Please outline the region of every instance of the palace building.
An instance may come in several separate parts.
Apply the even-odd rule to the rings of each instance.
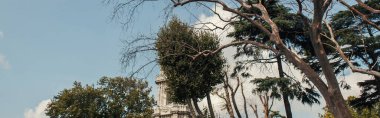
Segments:
[[[161,70],[160,73],[157,77],[155,82],[158,86],[158,93],[157,106],[158,107],[154,108],[153,118],[190,118],[190,111],[188,106],[186,105],[179,104],[173,103],[168,100],[168,98],[165,88],[166,90],[167,85],[166,84],[166,80],[165,76]]]

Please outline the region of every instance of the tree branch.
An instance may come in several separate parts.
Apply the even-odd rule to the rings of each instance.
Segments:
[[[223,2],[219,0],[185,0],[181,2],[175,2],[174,0],[173,4],[174,2],[174,7],[176,7],[180,5],[181,6],[185,5],[192,2],[198,2],[200,1],[214,3],[218,4],[222,6],[223,10],[236,14],[248,20],[255,26],[264,32],[265,34],[269,35],[272,33],[267,29],[260,23],[252,19],[248,16],[246,15],[248,14],[245,14],[235,9],[228,7],[228,5]],[[240,4],[245,7],[251,7],[245,3],[242,3],[244,4]]]
[[[380,10],[375,9],[367,5],[360,0],[356,0],[359,5],[369,11],[373,13],[380,14]]]
[[[349,66],[353,72],[357,72],[365,74],[373,75],[377,77],[380,77],[380,73],[376,71],[372,70],[369,68],[370,69],[365,69],[359,68],[354,66],[347,56],[345,56],[345,55],[337,41],[335,40],[333,31],[330,25],[325,20],[325,23],[330,33],[330,38],[327,39],[329,39],[335,44],[335,48],[338,52],[339,54],[343,59]]]
[[[279,51],[275,49],[274,48],[263,44],[258,42],[249,40],[244,40],[246,41],[238,41],[232,42],[228,44],[220,46],[215,50],[205,50],[201,52],[200,52],[196,55],[193,56],[193,58],[194,60],[198,58],[202,55],[204,56],[208,56],[218,53],[224,49],[229,47],[243,44],[251,44],[264,49],[270,50],[276,54],[279,54]]]
[[[364,22],[372,26],[378,30],[380,30],[380,26],[377,25],[368,19],[368,16],[362,13],[358,10],[352,6],[351,6],[343,0],[338,0],[339,2],[345,6],[350,10],[360,16]]]

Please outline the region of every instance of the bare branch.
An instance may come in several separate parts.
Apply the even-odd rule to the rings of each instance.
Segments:
[[[360,68],[354,66],[347,56],[345,56],[345,55],[337,41],[335,40],[333,31],[330,25],[325,21],[327,23],[325,23],[330,33],[330,37],[329,39],[335,44],[335,48],[343,59],[349,66],[353,72],[357,72],[365,74],[373,75],[377,77],[380,77],[380,73],[376,71],[368,69],[364,69]]]
[[[303,0],[302,1],[300,0],[296,0],[298,7],[298,9],[297,14],[302,15],[304,15],[302,13],[303,7],[302,2],[303,4]]]
[[[270,31],[263,26],[264,25],[250,18],[248,15],[241,12],[235,9],[228,7],[228,5],[223,2],[219,0],[185,0],[181,2],[173,2],[175,7],[180,5],[181,6],[185,5],[192,2],[197,2],[201,1],[205,2],[214,3],[221,5],[223,8],[223,10],[228,11],[232,13],[236,14],[248,20],[255,26],[264,32],[265,34],[270,35],[271,33]],[[245,3],[244,3],[240,5],[244,6],[251,7]]]
[[[218,53],[224,49],[229,47],[238,45],[247,44],[251,44],[264,49],[270,50],[276,54],[279,54],[279,51],[275,49],[274,48],[255,41],[247,40],[243,41],[237,41],[224,45],[220,46],[215,50],[205,50],[201,52],[197,53],[199,54],[193,56],[193,58],[194,60],[201,56],[201,55],[206,56],[212,55]]]
[[[216,15],[217,15],[220,20],[224,22],[230,22],[235,18],[239,15],[236,15],[230,18],[225,20],[225,19],[222,18],[220,14],[213,10],[208,6],[200,2],[196,2],[199,4],[203,6],[211,11]]]
[[[223,10],[236,14],[247,20],[254,26],[261,30],[265,34],[269,36],[271,41],[274,42],[281,52],[283,52],[289,61],[293,63],[297,67],[304,72],[307,76],[317,87],[321,92],[327,92],[327,86],[321,79],[317,73],[309,66],[296,54],[290,50],[285,46],[280,38],[279,34],[279,30],[277,26],[271,19],[265,7],[260,3],[248,5],[247,3],[242,3],[241,6],[248,7],[253,7],[258,8],[261,12],[262,16],[261,14],[262,19],[266,21],[271,27],[272,32],[265,28],[262,23],[260,23],[257,21],[250,18],[250,17],[243,13],[235,9],[233,9],[229,7],[223,2],[219,0],[183,0],[185,1],[178,2],[174,2],[174,6],[184,5],[193,2],[200,2],[198,1],[220,4],[223,8]],[[215,54],[213,53],[218,52],[225,48],[230,46],[242,44],[246,44],[248,42],[234,42],[223,46],[214,51],[206,50],[201,52],[194,56],[193,55],[193,59],[195,59],[202,55],[206,55],[204,56]],[[261,48],[267,49],[271,50],[277,54],[278,54],[278,51],[264,44],[256,42],[249,42]],[[323,95],[327,95],[327,93],[323,93]],[[322,7],[323,3],[323,1],[321,5]]]
[[[327,9],[331,4],[332,0],[325,0],[324,4],[323,2],[323,8],[322,6],[323,11],[326,11]]]
[[[367,5],[360,0],[356,0],[359,5],[369,11],[373,13],[375,13],[380,14],[380,10],[375,9]]]
[[[231,22],[229,22],[223,26],[218,26],[215,24],[211,22],[204,22],[202,23],[198,23],[193,25],[194,27],[198,25],[202,25],[202,27],[199,29],[214,31],[218,29],[223,30],[225,30],[227,27],[228,26],[233,23]],[[215,28],[211,28],[206,25],[213,25],[214,27]],[[203,26],[205,26],[208,28],[206,29],[204,29]]]
[[[345,6],[350,10],[361,17],[364,22],[372,26],[378,30],[380,30],[380,26],[377,25],[368,19],[368,16],[364,14],[352,6],[351,6],[343,0],[338,0],[339,2]]]
[[[153,63],[154,62],[155,62],[159,59],[155,59],[139,67],[136,71],[132,71],[132,74],[131,72],[130,77],[132,77],[136,74],[138,73],[147,66]]]

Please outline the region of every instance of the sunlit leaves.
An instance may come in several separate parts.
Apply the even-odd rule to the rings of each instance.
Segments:
[[[146,81],[139,80],[130,78],[118,77],[112,78],[106,77],[102,77],[98,83],[99,87],[89,86],[90,85],[83,86],[78,82],[74,82],[73,88],[65,89],[55,96],[54,97],[46,110],[47,111],[47,115],[53,118],[65,118],[69,117],[92,118],[99,118],[110,117],[119,118],[123,117],[132,118],[143,118],[150,117],[153,112],[154,101],[153,97],[149,95],[151,90]]]

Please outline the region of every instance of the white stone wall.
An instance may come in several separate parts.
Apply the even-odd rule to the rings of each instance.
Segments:
[[[165,80],[165,76],[164,76],[162,71],[160,71],[160,73],[156,79],[156,83],[158,86],[158,97],[157,106],[154,110],[153,118],[189,118],[190,112],[188,111],[190,111],[187,105],[183,105],[171,103],[169,103],[167,95],[165,90],[167,86],[166,87]]]

